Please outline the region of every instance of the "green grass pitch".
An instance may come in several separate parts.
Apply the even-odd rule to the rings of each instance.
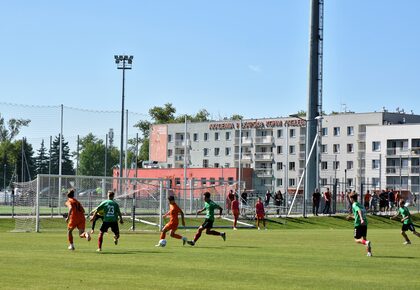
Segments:
[[[105,235],[102,253],[97,253],[97,233],[90,242],[75,238],[75,252],[67,250],[67,245],[64,220],[57,221],[57,230],[38,233],[14,233],[9,231],[15,227],[11,219],[0,219],[0,289],[207,289],[420,289],[420,239],[409,233],[413,245],[402,246],[403,239],[399,233],[400,224],[381,217],[369,217],[368,237],[373,243],[373,257],[366,257],[365,246],[353,243],[353,224],[342,217],[322,217],[303,219],[290,219],[284,226],[284,219],[268,222],[268,231],[252,229],[227,230],[227,242],[218,237],[203,235],[195,246],[182,245],[182,241],[169,238],[166,248],[154,247],[159,238],[158,232],[123,233],[117,246],[113,245],[112,234]],[[179,229],[179,233],[192,238],[196,230]],[[198,225],[202,219],[187,219],[188,224]],[[215,225],[229,225],[226,221],[216,220]]]

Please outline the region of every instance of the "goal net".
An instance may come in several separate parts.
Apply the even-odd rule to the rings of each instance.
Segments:
[[[88,214],[98,206],[103,200],[107,199],[107,191],[115,191],[115,201],[119,204],[125,223],[119,226],[121,231],[147,230],[159,230],[162,225],[162,214],[166,209],[165,197],[170,193],[166,186],[170,183],[162,179],[119,178],[107,177],[77,176],[39,175],[35,180],[28,182],[14,182],[14,199],[12,212],[15,220],[15,231],[26,232],[33,231],[66,230],[63,221],[68,212],[65,202],[67,201],[67,193],[70,188],[75,189],[75,198],[83,205],[87,217],[86,228],[91,229]],[[100,223],[95,227],[100,228]]]

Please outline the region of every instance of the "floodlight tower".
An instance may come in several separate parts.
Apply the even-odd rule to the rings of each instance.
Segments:
[[[119,177],[122,178],[123,171],[123,167],[124,133],[124,114],[125,92],[125,70],[133,68],[132,67],[133,57],[131,54],[130,56],[126,55],[114,55],[115,62],[117,65],[117,69],[122,69],[122,98],[121,121],[121,135],[120,146],[119,169]],[[120,194],[122,194],[122,180],[120,183]]]
[[[303,204],[304,210],[304,218],[306,215],[306,204],[308,197],[315,189],[318,185],[319,173],[319,166],[317,163],[319,156],[319,140],[317,140],[318,146],[315,147],[315,154],[309,155],[311,147],[317,135],[317,129],[321,130],[317,123],[317,117],[322,115],[322,66],[323,28],[323,0],[311,0],[310,38],[310,52],[309,75],[308,102],[306,132],[306,148],[307,170],[305,177],[304,200]]]

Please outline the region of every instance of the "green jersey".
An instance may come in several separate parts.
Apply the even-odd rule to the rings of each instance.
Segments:
[[[117,222],[119,217],[120,213],[119,205],[113,200],[104,200],[97,208],[97,212],[99,212],[103,211],[104,221],[105,222]]]
[[[356,227],[362,225],[360,215],[359,217],[358,211],[360,210],[364,221],[364,225],[367,225],[368,224],[366,216],[366,211],[364,207],[360,204],[358,202],[354,202],[352,205],[352,209],[354,217],[354,226]]]
[[[205,202],[206,215],[206,219],[208,219],[212,221],[214,221],[214,210],[217,208],[219,208],[219,205],[218,205],[211,200],[209,202]]]
[[[408,218],[404,220],[403,224],[412,224],[411,216],[407,207],[404,206],[399,208],[399,212],[403,218],[409,217]]]

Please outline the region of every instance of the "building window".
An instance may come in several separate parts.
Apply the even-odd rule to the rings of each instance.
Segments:
[[[346,169],[349,170],[353,169],[353,161],[347,161],[347,165]]]
[[[279,187],[283,186],[283,182],[282,178],[277,178],[276,181],[276,186]]]
[[[167,154],[168,157],[172,157],[173,154],[173,150],[172,149],[168,149]]]
[[[324,153],[328,153],[327,146],[327,144],[322,144],[321,147],[321,152]]]
[[[215,141],[219,141],[220,140],[220,136],[219,132],[215,132],[214,138],[215,136]]]
[[[321,164],[321,170],[327,170],[328,168],[328,163],[326,161],[322,161]]]
[[[206,178],[201,178],[201,183],[204,187],[207,183]]]
[[[226,140],[231,140],[231,132],[226,132],[225,135]]]
[[[340,144],[333,144],[333,153],[338,154],[336,153],[340,153]]]
[[[340,136],[340,127],[334,127],[333,130],[333,136]]]
[[[172,142],[172,136],[170,133],[168,136],[168,142]]]
[[[180,186],[181,185],[180,178],[175,178],[175,184],[176,186]]]
[[[296,183],[295,184],[295,179],[291,178],[290,180],[289,178],[289,187],[295,187]]]
[[[282,129],[278,129],[277,132],[277,138],[283,138],[283,130]]]
[[[282,170],[283,168],[283,162],[277,162],[277,170]]]
[[[296,137],[296,130],[294,129],[290,129],[289,132],[289,137],[294,138]]]
[[[294,145],[290,145],[289,148],[289,154],[295,154],[295,146]]]
[[[376,159],[372,160],[372,169],[379,169],[380,165],[380,160],[374,160]]]
[[[352,178],[348,178],[347,181],[347,187],[353,187],[354,183],[353,185],[353,179]]]
[[[198,133],[194,133],[193,136],[193,141],[197,142],[198,140]]]
[[[277,146],[277,154],[283,154],[282,146]]]
[[[321,178],[321,186],[327,186],[327,179],[325,178]]]
[[[351,144],[347,144],[347,153],[354,153],[354,148],[353,144],[349,143]]]
[[[347,129],[347,136],[353,136],[354,134],[354,127],[352,126],[348,126]]]
[[[219,185],[223,185],[224,183],[224,178],[223,177],[219,177]]]
[[[327,127],[323,127],[321,131],[322,136],[328,136],[328,128]]]
[[[335,170],[339,170],[340,168],[340,161],[334,161],[333,164],[333,169]]]
[[[378,178],[372,178],[372,186],[376,188],[379,188],[380,184],[378,183],[380,183],[380,179]]]
[[[209,165],[209,161],[207,159],[203,159],[203,166],[204,168],[208,168]]]
[[[213,177],[211,178],[210,179],[210,185],[215,185],[215,178]]]
[[[219,168],[220,167],[219,163],[214,163],[214,168]]]
[[[208,141],[208,133],[204,133],[204,141]]]
[[[172,164],[167,164],[167,168],[172,168]]]
[[[295,162],[289,162],[289,170],[291,171],[295,171]]]
[[[228,177],[228,183],[229,185],[233,185],[234,181],[234,178],[232,177]]]
[[[381,145],[380,141],[373,141],[372,144],[372,151],[376,152],[380,151],[381,147],[380,145]]]
[[[224,168],[230,168],[230,163],[225,163]]]
[[[230,147],[226,147],[225,150],[225,155],[227,156],[231,155],[231,148]]]
[[[209,149],[208,148],[204,148],[203,150],[204,156],[208,156],[209,153]]]
[[[215,156],[219,156],[220,152],[220,148],[215,148],[214,151]]]

